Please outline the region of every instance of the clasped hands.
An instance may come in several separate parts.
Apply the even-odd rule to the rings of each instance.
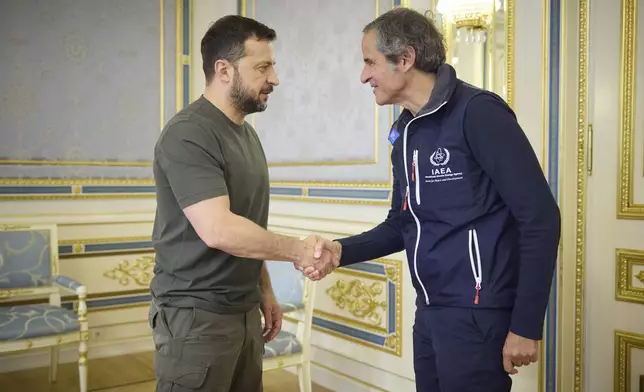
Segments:
[[[339,266],[341,256],[342,248],[341,244],[316,235],[311,235],[304,240],[305,248],[304,254],[294,264],[296,269],[302,272],[309,279],[315,281],[320,280],[330,273]]]

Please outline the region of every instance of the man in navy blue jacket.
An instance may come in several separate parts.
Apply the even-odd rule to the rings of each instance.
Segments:
[[[360,81],[371,84],[378,105],[401,104],[405,109],[392,127],[389,139],[392,144],[393,186],[391,209],[385,221],[371,231],[325,244],[341,255],[340,267],[405,250],[417,298],[417,308],[413,333],[417,391],[439,392],[510,392],[515,368],[535,362],[556,261],[560,232],[560,212],[531,146],[508,105],[496,95],[470,85],[458,79],[453,68],[445,62],[445,48],[443,38],[432,22],[416,11],[400,7],[382,15],[365,27],[362,48],[365,66]],[[304,271],[312,279],[320,279],[326,272]]]

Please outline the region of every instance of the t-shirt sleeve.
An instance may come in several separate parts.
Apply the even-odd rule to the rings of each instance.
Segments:
[[[173,125],[168,129],[155,148],[155,159],[166,177],[178,203],[182,209],[204,200],[221,196],[227,195],[228,191],[225,179],[225,165],[221,148],[216,139],[207,134],[196,124],[182,122]]]

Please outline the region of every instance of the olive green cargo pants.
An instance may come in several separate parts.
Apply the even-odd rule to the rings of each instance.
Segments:
[[[157,380],[156,392],[262,392],[262,359],[264,351],[260,312],[258,306],[247,313],[229,314],[218,314],[195,308],[158,307],[153,303],[150,308],[149,322],[152,329],[155,346],[154,366]]]

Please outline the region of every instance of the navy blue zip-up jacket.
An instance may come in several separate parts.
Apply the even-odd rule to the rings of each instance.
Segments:
[[[517,335],[534,340],[541,340],[545,313],[556,262],[560,233],[560,212],[532,148],[509,106],[498,96],[457,79],[454,69],[449,65],[443,65],[438,71],[435,85],[428,102],[415,117],[407,110],[403,111],[393,126],[390,137],[392,143],[393,187],[391,208],[385,221],[373,229],[358,235],[338,240],[343,246],[341,266],[374,259],[405,250],[419,306],[445,306],[513,309],[510,330]]]

